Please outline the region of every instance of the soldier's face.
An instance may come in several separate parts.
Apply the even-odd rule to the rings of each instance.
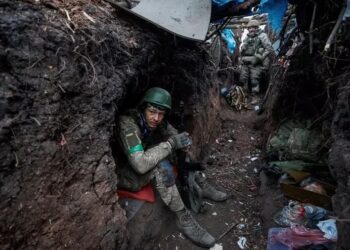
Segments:
[[[257,31],[258,27],[252,26],[254,27],[249,27],[248,29],[249,33],[253,33]]]
[[[149,106],[145,109],[144,116],[145,114],[145,119],[149,128],[154,129],[163,121],[166,111],[160,110],[155,107],[151,106]]]

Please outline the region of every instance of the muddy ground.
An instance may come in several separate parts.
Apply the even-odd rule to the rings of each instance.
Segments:
[[[262,147],[263,149],[261,130],[257,127],[259,118],[253,110],[235,111],[231,108],[222,99],[222,107],[219,113],[220,124],[218,136],[212,142],[206,158],[203,163],[206,167],[206,174],[211,183],[220,189],[225,190],[229,193],[230,197],[227,201],[219,203],[210,201],[206,201],[205,212],[195,215],[201,225],[209,231],[217,239],[217,244],[221,244],[224,249],[240,249],[237,243],[240,237],[246,237],[246,249],[262,249],[266,248],[266,240],[267,236],[261,216],[262,203],[259,199],[259,189],[260,185],[259,176],[259,169],[263,156]],[[164,229],[161,240],[158,244],[158,249],[202,249],[195,246],[181,235],[176,228],[173,223],[168,223],[168,227]],[[267,209],[277,210],[273,206]],[[174,218],[170,220],[175,222]]]

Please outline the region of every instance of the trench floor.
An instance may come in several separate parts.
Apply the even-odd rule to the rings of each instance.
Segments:
[[[262,205],[259,194],[259,175],[258,170],[263,157],[262,152],[262,131],[256,128],[259,117],[254,111],[250,110],[238,112],[231,109],[227,106],[220,112],[221,125],[220,132],[217,137],[210,150],[210,153],[203,163],[206,167],[206,175],[213,185],[217,187],[225,190],[230,194],[230,198],[226,202],[217,203],[210,201],[206,201],[205,212],[194,215],[200,225],[209,231],[217,240],[217,244],[219,244],[225,249],[242,249],[238,244],[239,241],[244,243],[244,249],[266,249],[266,243],[267,233],[264,229],[261,217]],[[203,249],[196,246],[187,239],[179,232],[174,223],[169,223],[168,227],[163,231],[161,239],[157,247],[159,249]]]

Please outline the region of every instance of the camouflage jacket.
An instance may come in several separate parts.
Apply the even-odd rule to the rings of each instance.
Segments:
[[[169,142],[167,142],[168,137],[179,132],[166,121],[161,124],[155,130],[144,132],[141,123],[140,125],[141,118],[140,113],[136,110],[129,110],[126,115],[121,116],[117,124],[115,135],[120,147],[117,151],[121,151],[117,157],[117,164],[118,186],[131,191],[135,191],[139,190],[150,181],[153,176],[153,169],[157,166],[158,162],[169,156],[174,150]]]
[[[273,51],[273,49],[270,41],[266,33],[261,30],[259,30],[254,34],[248,34],[243,43],[241,50],[241,55],[244,56],[253,56],[257,54],[261,55],[261,59],[263,59],[269,54]]]

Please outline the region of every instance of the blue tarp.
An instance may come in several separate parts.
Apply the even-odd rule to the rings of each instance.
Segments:
[[[247,0],[212,0],[212,14],[211,21],[213,22],[222,23],[223,19],[221,19],[227,15],[226,11],[227,12],[231,8],[233,8],[238,5],[243,3]],[[234,16],[247,16],[252,15],[252,13],[250,9],[242,9],[237,14],[236,12]]]
[[[268,20],[271,27],[274,32],[279,32],[283,26],[282,21],[288,6],[288,0],[261,0],[259,7],[259,14],[266,13],[268,14]],[[231,3],[235,5],[237,5],[245,2],[247,0],[212,0],[212,4],[213,10],[212,8],[212,12],[219,11],[224,8],[226,4]],[[237,15],[238,16],[242,15],[246,16],[250,16],[255,14],[250,11],[252,10],[242,10],[242,13]]]
[[[236,46],[236,42],[234,36],[234,34],[231,29],[223,29],[221,32],[221,36],[226,43],[227,45],[228,51],[229,49],[230,54],[233,54],[235,50]]]
[[[273,31],[277,33],[278,32],[282,29],[283,23],[282,25],[283,18],[287,9],[288,5],[288,0],[261,0],[260,5],[259,12],[262,13],[267,13],[268,15],[269,24],[270,24]]]
[[[212,3],[215,7],[219,7],[229,2],[234,2],[235,4],[239,4],[245,2],[245,0],[212,0]]]

